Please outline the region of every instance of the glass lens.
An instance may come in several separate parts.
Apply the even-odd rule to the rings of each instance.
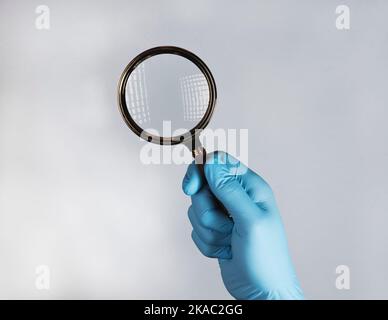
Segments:
[[[206,78],[197,66],[189,60],[180,56],[173,54],[162,54],[151,57],[145,60],[136,67],[130,75],[126,87],[126,101],[128,110],[131,116],[140,127],[148,132],[158,136],[169,137],[182,134],[193,128],[202,119],[209,105],[209,88]]]

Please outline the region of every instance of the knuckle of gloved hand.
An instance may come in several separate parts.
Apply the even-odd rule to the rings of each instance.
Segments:
[[[269,196],[273,196],[273,190],[269,183],[259,176],[258,177],[256,183],[259,189],[262,190],[263,194],[265,194]]]
[[[185,174],[185,175],[182,182],[182,186],[183,188],[188,187],[186,186],[190,183],[191,177],[190,167],[189,167]]]
[[[216,245],[219,241],[220,240],[217,234],[214,232],[210,230],[208,232],[204,233],[203,237],[203,241],[207,244],[212,245]]]
[[[268,198],[270,198],[274,197],[274,193],[272,188],[267,182],[263,181],[261,189],[263,190],[263,195]]]
[[[250,220],[249,224],[245,226],[246,235],[254,238],[255,240],[258,236],[262,236],[263,234],[267,234],[268,230],[273,230],[273,217],[269,215],[265,214],[261,214]]]
[[[227,193],[233,190],[234,187],[232,183],[233,179],[235,179],[236,178],[232,175],[226,175],[223,173],[218,173],[214,175],[214,180],[213,178],[214,184],[214,188],[220,191],[220,192]]]
[[[190,205],[187,212],[188,217],[191,223],[193,220],[193,216],[195,213],[194,214],[194,210],[192,206],[193,205]]]
[[[214,258],[215,256],[215,254],[213,248],[212,248],[208,246],[205,246],[201,248],[201,251],[203,255],[209,258]]]
[[[200,215],[199,218],[201,225],[207,228],[209,228],[211,229],[214,225],[215,216],[214,218],[215,213],[213,208],[212,208],[204,210]]]
[[[257,205],[260,209],[267,211],[273,206],[275,199],[275,197],[272,188],[266,183],[259,186],[255,189],[248,191],[248,193],[251,198]]]

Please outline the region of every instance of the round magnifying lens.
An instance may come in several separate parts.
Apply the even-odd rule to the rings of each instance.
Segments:
[[[216,103],[216,87],[214,79],[209,69],[201,59],[192,53],[184,49],[170,46],[163,46],[150,49],[140,54],[131,61],[121,75],[118,91],[118,100],[121,113],[126,123],[133,132],[149,142],[160,144],[173,145],[183,143],[190,148],[195,158],[199,156],[203,159],[206,154],[197,137],[210,121]]]

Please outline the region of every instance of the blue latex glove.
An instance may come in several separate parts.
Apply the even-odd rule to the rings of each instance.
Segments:
[[[195,163],[190,165],[183,181],[183,191],[192,198],[192,202],[188,214],[193,227],[192,238],[198,248],[205,256],[218,259],[224,284],[231,295],[237,299],[303,299],[303,294],[297,279],[288,251],[286,236],[278,209],[271,188],[261,177],[228,154],[221,152],[209,154],[204,169],[207,182],[203,179]]]

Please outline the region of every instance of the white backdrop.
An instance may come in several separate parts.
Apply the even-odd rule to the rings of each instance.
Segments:
[[[205,298],[215,299],[230,298],[223,286],[216,261],[202,257],[190,240],[191,229],[186,213],[189,202],[180,189],[186,166],[144,166],[139,159],[139,151],[144,144],[127,129],[118,112],[116,102],[116,85],[121,72],[130,59],[143,50],[158,45],[177,45],[195,52],[209,65],[216,79],[219,97],[211,128],[249,128],[249,165],[267,179],[275,191],[285,224],[293,259],[307,298],[388,298],[387,218],[388,206],[386,199],[388,191],[387,109],[388,3],[382,0],[260,1],[107,1],[65,1],[49,0],[45,2],[0,0],[0,298]],[[351,28],[345,32],[335,28],[335,7],[346,3],[351,9]],[[342,264],[349,266],[351,274],[351,290],[337,290],[335,268]],[[51,12],[51,30],[37,30],[35,7],[46,4]],[[40,264],[50,267],[50,290],[37,290],[35,270]]]

